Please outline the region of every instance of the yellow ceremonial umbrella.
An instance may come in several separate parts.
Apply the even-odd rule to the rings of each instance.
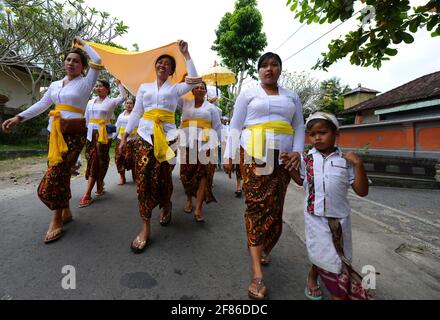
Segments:
[[[218,97],[218,86],[230,85],[236,83],[235,73],[225,67],[219,66],[215,60],[214,66],[210,68],[201,74],[203,80],[209,85],[216,85],[216,93]]]

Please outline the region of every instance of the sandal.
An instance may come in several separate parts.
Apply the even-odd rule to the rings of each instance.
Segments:
[[[267,289],[264,283],[262,278],[254,278],[251,283],[248,289],[248,294],[249,298],[257,300],[263,300],[267,298]],[[256,290],[257,291],[253,291],[250,289],[252,289],[255,284]]]
[[[308,284],[308,278],[307,281],[306,286],[304,292],[304,293],[306,297],[310,300],[316,300],[314,301],[321,300],[322,300],[322,291],[320,295],[313,295],[313,293],[315,293],[318,291],[320,291],[320,283],[318,279],[317,282],[317,286],[315,287],[309,287]]]
[[[81,199],[78,207],[81,208],[86,207],[91,205],[93,201],[93,198],[92,198],[88,196],[84,195]]]
[[[47,232],[44,242],[46,244],[48,244],[54,242],[58,240],[62,237],[63,233],[63,228],[61,227],[49,232]]]
[[[190,207],[185,205],[184,209],[183,209],[185,213],[189,214],[191,213],[193,208],[192,203]]]
[[[197,223],[198,222],[205,222],[205,221],[204,217],[200,214],[199,215],[195,214],[194,217]]]
[[[170,202],[169,209],[166,215],[163,215],[163,214],[165,211],[165,207],[162,209],[160,221],[159,221],[162,226],[167,226],[171,221],[171,217],[172,205]]]
[[[103,189],[99,192],[100,191],[96,191],[95,193],[97,196],[101,196],[105,194],[106,193],[105,189]]]
[[[133,242],[131,244],[131,251],[136,254],[139,254],[143,252],[146,248],[148,243],[148,239],[146,240],[141,241],[139,236],[137,236]],[[134,245],[135,241],[137,245]]]
[[[242,192],[240,189],[239,191],[235,191],[235,197],[237,198],[241,198],[242,196]]]

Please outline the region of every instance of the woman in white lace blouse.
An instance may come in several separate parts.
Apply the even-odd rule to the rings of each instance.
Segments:
[[[49,143],[48,168],[38,188],[38,195],[40,199],[53,213],[51,221],[45,239],[45,243],[49,243],[59,239],[63,234],[63,224],[70,222],[73,218],[69,206],[69,201],[71,197],[70,182],[72,168],[85,144],[87,129],[85,125],[84,113],[91,92],[99,74],[101,60],[98,54],[79,37],[74,37],[74,44],[82,46],[92,61],[89,63],[84,51],[78,48],[73,48],[65,55],[64,64],[66,75],[63,79],[52,82],[45,94],[39,101],[13,118],[6,120],[2,125],[3,131],[9,131],[20,122],[28,120],[44,112],[54,104],[56,108],[50,112],[49,124],[48,128],[50,132]],[[90,63],[90,68],[85,76],[83,75]]]
[[[261,265],[269,264],[269,254],[278,241],[282,231],[282,215],[285,196],[290,179],[289,173],[281,163],[280,157],[282,153],[302,152],[305,138],[302,106],[298,95],[293,91],[278,86],[278,80],[282,70],[282,63],[280,57],[276,54],[268,52],[260,57],[258,64],[258,69],[260,84],[255,87],[244,90],[237,98],[235,105],[225,152],[225,171],[230,173],[233,167],[232,161],[240,164],[246,201],[245,221],[247,233],[247,240],[252,262],[252,280],[248,290],[249,297],[255,299],[264,299],[268,293],[264,281]],[[299,163],[299,154],[295,160]]]

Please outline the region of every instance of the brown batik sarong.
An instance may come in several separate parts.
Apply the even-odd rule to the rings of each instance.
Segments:
[[[245,213],[245,222],[247,233],[248,246],[263,246],[264,253],[269,254],[272,249],[276,244],[282,232],[282,216],[285,197],[290,178],[289,172],[283,166],[278,164],[278,161],[274,161],[274,168],[272,173],[267,175],[256,175],[257,166],[263,169],[264,165],[258,165],[252,158],[252,163],[247,164],[243,163],[245,150],[241,149],[240,165],[243,178],[243,188],[245,195],[246,210]],[[276,151],[274,159],[278,159],[278,154]]]
[[[55,166],[49,166],[45,174],[38,187],[37,192],[39,199],[51,210],[55,210],[69,207],[69,201],[71,197],[70,181],[71,177],[71,170],[75,164],[83,148],[86,141],[86,137],[85,134],[63,134],[64,139],[68,147],[68,151],[63,156],[63,162],[62,162]]]
[[[135,164],[134,149],[134,139],[127,141],[121,153],[119,150],[119,148],[121,140],[118,139],[115,149],[115,162],[117,169],[118,173],[124,173],[125,169],[126,170],[128,171],[133,169]]]
[[[216,167],[216,165],[210,163],[206,164],[201,164],[198,158],[197,160],[197,164],[189,164],[189,153],[191,152],[189,148],[186,148],[186,160],[185,164],[180,164],[180,176],[186,195],[190,195],[196,198],[199,187],[202,178],[205,177],[206,179],[205,197],[204,201],[207,203],[213,202],[217,202],[213,194],[212,188],[213,186],[213,179]],[[207,152],[207,157],[209,157],[210,151]]]
[[[103,183],[105,176],[109,166],[110,159],[109,152],[111,145],[112,140],[109,139],[107,144],[98,143],[99,131],[94,129],[92,141],[86,141],[86,152],[87,166],[85,175],[86,181],[90,177],[94,178],[98,183]]]
[[[148,221],[151,217],[152,211],[158,204],[160,208],[170,203],[173,190],[172,174],[175,164],[170,164],[167,160],[161,163],[157,161],[154,155],[154,146],[138,136],[133,142],[135,157],[135,175],[137,188],[140,217]],[[169,145],[173,144],[176,141],[170,141]]]
[[[121,141],[122,140],[118,139],[117,142],[115,149],[115,162],[117,169],[118,173],[123,173],[125,170],[125,155],[127,147],[126,148],[126,144],[121,152],[119,149],[119,148]]]

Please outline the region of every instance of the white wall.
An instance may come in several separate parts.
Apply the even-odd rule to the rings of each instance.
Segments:
[[[11,108],[17,108],[23,105],[27,105],[23,108],[26,108],[30,106],[32,101],[31,96],[31,82],[27,75],[23,72],[16,70],[13,71],[20,77],[27,87],[26,89],[17,81],[0,70],[0,89],[6,90],[8,96],[10,100],[6,103],[6,107]],[[39,91],[41,87],[37,86],[37,91]]]

